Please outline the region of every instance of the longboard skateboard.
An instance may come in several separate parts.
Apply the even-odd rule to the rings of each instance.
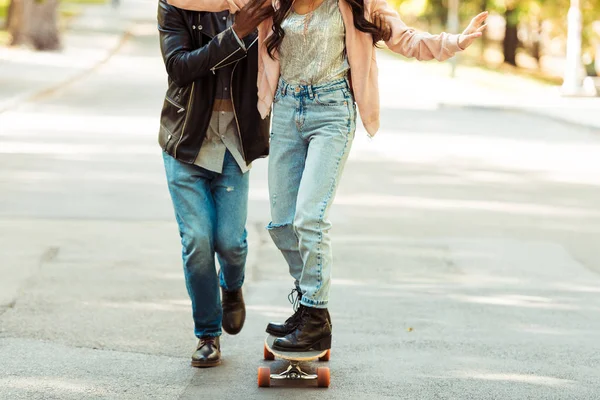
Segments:
[[[270,335],[266,338],[264,345],[264,360],[274,360],[276,357],[288,361],[289,365],[287,369],[279,374],[271,374],[271,369],[268,367],[258,367],[258,387],[271,387],[271,379],[276,380],[317,380],[318,387],[329,387],[330,383],[330,369],[327,367],[317,367],[317,374],[309,374],[303,371],[300,367],[300,362],[305,362],[317,360],[322,361],[329,361],[332,350],[319,351],[297,352],[289,352],[273,350],[273,343],[277,337]]]

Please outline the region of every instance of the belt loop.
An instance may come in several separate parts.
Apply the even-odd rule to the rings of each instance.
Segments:
[[[307,89],[309,96],[309,97],[312,101],[314,98],[313,86],[311,85],[307,85]]]

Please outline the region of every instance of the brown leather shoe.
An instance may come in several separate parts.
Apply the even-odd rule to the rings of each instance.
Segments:
[[[222,294],[222,306],[223,312],[222,323],[222,327],[224,331],[231,335],[235,335],[239,333],[243,327],[246,316],[246,312],[245,305],[241,288],[233,291],[227,291],[221,288]]]
[[[200,338],[196,350],[192,356],[191,366],[196,367],[211,367],[219,365],[221,361],[220,359],[221,355],[220,348],[220,341],[219,337],[207,337],[209,336]]]

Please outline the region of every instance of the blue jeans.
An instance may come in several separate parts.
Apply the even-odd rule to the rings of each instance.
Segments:
[[[334,198],[351,146],[355,131],[356,107],[346,79],[318,86],[293,86],[281,80],[275,95],[269,161],[269,190],[272,220],[267,228],[275,244],[282,253],[288,264],[290,273],[303,294],[301,304],[309,307],[326,308],[328,304],[331,278],[332,252],[329,232],[332,225],[328,218],[329,210]]]
[[[224,161],[223,170],[221,174],[204,169],[195,165],[183,163],[163,152],[163,157],[167,179],[181,238],[183,263],[186,286],[191,300],[196,337],[221,335],[222,312],[219,285],[226,290],[235,290],[242,287],[247,253],[247,233],[245,228],[247,213],[249,173],[243,174],[232,155],[227,150]],[[215,262],[215,252],[220,265],[220,270],[217,277]]]

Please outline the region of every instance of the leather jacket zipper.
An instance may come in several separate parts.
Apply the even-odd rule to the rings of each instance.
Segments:
[[[173,153],[174,158],[177,158],[177,150],[184,136],[189,116],[190,116],[191,112],[188,112],[185,117],[180,137],[175,145],[174,150],[174,155]],[[187,109],[191,111],[191,106],[194,96],[195,82],[193,82],[191,88],[191,92],[187,104]],[[197,22],[199,26],[201,21],[200,12],[197,15]],[[184,107],[180,106],[180,110],[178,110],[178,113],[185,111]],[[184,88],[180,88],[178,94],[180,97]],[[176,107],[180,105],[175,104]],[[167,96],[168,102],[169,100]],[[197,35],[200,36],[200,34]]]
[[[230,92],[230,96],[233,108],[234,117],[236,122],[237,129],[237,133],[240,141],[240,145],[243,157],[245,162],[247,162],[243,141],[241,136],[241,132],[239,123],[235,107],[235,105],[233,93],[233,89]],[[234,66],[231,73],[230,84],[230,88],[233,88],[233,77],[235,72],[235,70],[239,62],[240,61],[237,61]]]
[[[175,146],[174,151],[174,158],[177,158],[177,149],[184,136],[185,132],[186,124],[187,126],[188,119],[191,113],[189,111],[185,117],[180,137]],[[190,107],[194,97],[194,94],[195,82],[192,82],[190,97],[187,104],[187,109],[190,110]]]
[[[228,65],[233,64],[233,62],[229,63],[230,64],[220,65],[222,64],[228,59],[230,58],[239,51],[242,49],[240,47],[233,52],[218,63],[210,69],[213,73],[214,74],[216,74],[216,69],[220,67],[224,67]]]
[[[216,71],[217,67],[222,68],[233,64],[239,61],[240,60],[237,60],[233,61],[224,65],[220,65],[218,64],[212,68],[211,67],[211,71],[214,73],[212,74],[216,74],[215,69]],[[246,53],[258,40],[258,36],[249,46],[246,50]],[[227,58],[231,57],[235,52],[229,56],[220,62],[220,63],[224,62]]]
[[[178,114],[184,112],[185,110],[185,108],[181,105],[177,103],[168,97],[166,95],[165,99],[170,103],[176,107],[179,108],[177,112]]]

